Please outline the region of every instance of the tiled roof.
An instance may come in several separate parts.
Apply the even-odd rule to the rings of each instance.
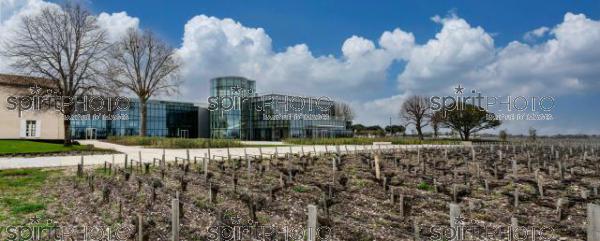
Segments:
[[[24,87],[28,88],[36,85],[40,87],[53,88],[56,86],[52,80],[43,78],[16,75],[0,74],[0,85],[6,85],[18,87]]]

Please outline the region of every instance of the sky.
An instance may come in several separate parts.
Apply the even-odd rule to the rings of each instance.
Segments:
[[[600,112],[596,106],[600,91],[600,1],[379,1],[375,2],[353,1],[230,1],[96,0],[84,0],[84,4],[98,16],[99,25],[107,30],[112,42],[123,35],[128,28],[152,30],[175,48],[183,63],[181,74],[184,82],[179,95],[158,98],[185,101],[206,102],[210,78],[225,75],[240,75],[256,80],[259,92],[275,92],[315,96],[326,96],[349,103],[356,113],[355,123],[387,125],[391,117],[394,124],[403,124],[398,112],[403,101],[411,95],[436,96],[454,96],[456,85],[483,95],[504,98],[519,96],[530,98],[552,97],[554,106],[547,112],[524,111],[528,114],[551,114],[551,120],[525,120],[505,121],[500,128],[514,134],[525,133],[532,126],[541,134],[600,134]],[[15,29],[21,16],[35,13],[44,6],[52,6],[63,1],[24,0],[0,0],[0,40],[10,38],[10,32]],[[12,72],[9,59],[0,59],[0,72]],[[502,107],[497,112],[508,112]]]

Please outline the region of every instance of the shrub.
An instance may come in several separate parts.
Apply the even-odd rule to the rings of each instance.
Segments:
[[[425,182],[422,182],[418,184],[417,187],[418,189],[428,191],[432,190],[432,187],[430,185]]]
[[[108,142],[124,145],[143,146],[157,148],[207,148],[240,147],[244,145],[238,140],[220,139],[211,139],[201,138],[191,139],[177,138],[155,137],[141,137],[137,136],[117,137],[112,136],[108,138]]]
[[[293,187],[293,191],[301,193],[307,192],[308,190],[308,188],[304,186],[300,185],[295,186]]]

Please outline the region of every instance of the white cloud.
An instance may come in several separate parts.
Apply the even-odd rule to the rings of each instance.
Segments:
[[[187,95],[201,100],[208,95],[207,83],[210,78],[225,75],[241,75],[257,80],[259,91],[275,91],[313,95],[330,95],[346,97],[366,96],[368,93],[363,92],[365,86],[383,84],[386,79],[386,72],[394,60],[407,53],[414,43],[414,36],[397,29],[392,32],[385,32],[380,39],[381,47],[377,47],[372,41],[358,36],[352,36],[344,42],[341,49],[343,56],[339,58],[332,55],[314,56],[307,45],[299,44],[288,47],[284,52],[275,52],[271,45],[271,39],[263,29],[246,27],[231,19],[221,19],[201,15],[193,18],[186,24],[182,47],[177,50],[184,63],[183,75],[186,80]],[[204,90],[204,95],[198,96],[198,90]]]
[[[600,22],[589,19],[581,14],[577,15],[570,13],[566,13],[563,22],[555,26],[550,32],[553,37],[545,42],[535,45],[529,45],[518,42],[513,42],[499,52],[494,63],[487,66],[489,70],[486,74],[492,78],[498,80],[502,87],[507,86],[515,90],[531,85],[536,85],[542,88],[529,89],[526,93],[531,94],[543,94],[562,95],[582,91],[598,91],[599,84],[598,79],[600,75],[600,49],[596,47],[600,37]],[[553,86],[558,88],[549,88],[545,86]]]
[[[455,16],[451,16],[444,18],[437,16],[431,19],[443,25],[441,31],[423,45],[415,46],[407,60],[408,62],[404,71],[398,76],[399,86],[401,90],[408,90],[425,94],[434,91],[438,91],[448,85],[465,80],[469,75],[468,71],[481,68],[491,61],[495,53],[494,42],[491,36],[480,27],[471,27],[466,21]]]
[[[543,26],[528,32],[524,34],[524,40],[531,42],[535,41],[538,38],[543,37],[546,33],[550,31],[549,27]]]
[[[32,14],[39,11],[42,8],[46,6],[57,6],[54,4],[39,0],[0,0],[0,23],[7,23],[16,19],[14,17],[19,15],[22,16]]]
[[[594,46],[600,39],[600,22],[589,19],[581,14],[566,13],[563,22],[547,30],[553,37],[542,43],[531,45],[516,41],[511,42],[505,47],[496,47],[491,36],[480,27],[472,27],[463,19],[453,16],[445,18],[433,17],[434,21],[442,24],[442,29],[434,38],[421,45],[415,46],[411,53],[405,70],[397,76],[400,90],[424,94],[437,93],[448,93],[452,86],[460,83],[470,89],[476,89],[490,95],[542,94],[553,95],[569,94],[573,91],[597,91],[599,86],[597,79],[600,74],[600,49]],[[561,88],[549,88],[545,86],[553,86]]]
[[[360,124],[361,123],[372,125],[378,124],[383,126],[389,124],[391,118],[393,124],[397,125],[403,122],[399,117],[399,109],[401,105],[404,101],[411,93],[404,93],[383,98],[375,99],[367,101],[351,101],[349,102],[353,109],[358,115]]]
[[[364,38],[356,36],[352,36],[345,41],[342,46],[342,51],[343,55],[350,59],[363,57],[366,54],[374,50],[375,50],[375,46],[373,42]]]
[[[58,7],[57,5],[39,0],[0,0],[0,52],[5,48],[9,40],[15,36],[13,34],[16,30],[22,17],[37,14],[45,7]],[[2,57],[0,64],[0,72],[6,73],[7,72],[15,72],[10,69],[11,60],[6,58]]]
[[[115,42],[125,35],[128,29],[132,28],[139,29],[139,19],[134,17],[129,16],[126,12],[121,12],[109,14],[104,12],[99,14],[97,18],[99,26],[107,31],[107,37],[109,42]]]
[[[382,34],[379,41],[379,45],[383,48],[392,53],[398,58],[403,59],[407,58],[411,52],[414,46],[415,38],[413,34],[405,32],[398,28],[395,28],[392,32],[386,31]]]

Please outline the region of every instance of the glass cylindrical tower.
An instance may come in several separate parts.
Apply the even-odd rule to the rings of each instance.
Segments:
[[[243,139],[250,139],[251,126],[248,108],[250,99],[256,95],[255,81],[243,77],[231,76],[213,78],[210,81],[210,92],[211,98],[209,102],[210,116],[210,130],[212,138]]]

